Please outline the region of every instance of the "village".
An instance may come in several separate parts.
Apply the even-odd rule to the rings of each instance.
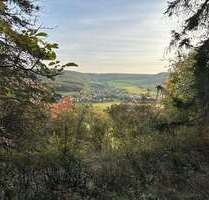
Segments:
[[[124,103],[140,103],[146,101],[153,101],[155,100],[154,96],[143,94],[132,94],[125,91],[121,89],[115,88],[91,88],[91,89],[88,93],[84,94],[81,92],[78,93],[80,94],[75,94],[71,96],[72,99],[74,103],[101,103],[117,101]]]

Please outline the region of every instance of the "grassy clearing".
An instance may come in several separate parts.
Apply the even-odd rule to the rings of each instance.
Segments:
[[[119,89],[121,89],[125,91],[130,94],[142,95],[147,93],[147,89],[139,86],[136,85],[138,84],[134,84],[122,81],[109,81],[108,83],[110,86],[115,87]]]
[[[103,111],[109,107],[111,107],[113,105],[117,104],[117,105],[121,103],[118,101],[112,101],[114,102],[109,102],[95,103],[92,104],[94,109],[96,109],[98,111]]]
[[[126,87],[122,87],[122,89],[131,94],[138,94],[139,95],[144,94],[148,91],[146,89],[135,86],[124,86]]]

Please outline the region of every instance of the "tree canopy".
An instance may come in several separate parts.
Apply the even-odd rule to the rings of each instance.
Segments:
[[[46,97],[45,93],[47,92],[45,85],[41,85],[40,78],[43,76],[49,78],[51,78],[62,72],[63,68],[67,66],[77,66],[75,63],[68,63],[63,65],[57,60],[55,51],[58,47],[58,43],[49,43],[46,41],[47,33],[39,31],[42,29],[35,25],[35,17],[34,13],[39,9],[32,0],[18,0],[8,1],[0,1],[0,59],[1,93],[0,95],[1,99],[6,97],[20,99],[29,100],[29,98],[42,100],[40,96]],[[21,94],[21,98],[17,97]]]
[[[36,1],[28,0],[4,0],[0,2],[0,139],[4,137],[17,140],[21,135],[25,140],[27,135],[33,135],[34,132],[39,132],[44,121],[43,118],[46,114],[42,110],[44,105],[54,99],[55,93],[52,87],[44,82],[44,78],[52,78],[61,73],[64,67],[73,66],[78,66],[73,63],[62,64],[57,58],[55,50],[59,47],[57,43],[50,43],[46,41],[47,33],[43,32],[41,27],[36,24],[36,13],[40,8],[36,5]],[[36,118],[40,118],[36,122],[37,129],[35,129],[34,120]]]
[[[201,115],[205,116],[205,119],[209,109],[209,47],[209,0],[174,0],[169,2],[168,7],[166,14],[171,17],[172,16],[176,16],[181,20],[183,25],[178,28],[178,30],[173,30],[172,33],[171,47],[176,46],[178,51],[180,50],[187,49],[194,51],[196,51],[196,55],[194,57],[195,62],[193,65],[194,78],[195,80],[194,86],[197,92],[194,97],[195,101],[199,106],[201,111]]]

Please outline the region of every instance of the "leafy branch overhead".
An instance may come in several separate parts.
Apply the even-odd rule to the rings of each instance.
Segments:
[[[199,110],[201,115],[204,119],[203,121],[208,119],[209,107],[209,54],[209,0],[174,0],[169,2],[168,8],[166,12],[165,12],[169,17],[176,16],[182,21],[183,25],[178,28],[178,30],[173,30],[172,35],[171,46],[177,46],[177,50],[181,50],[185,47],[191,54],[191,51],[195,52],[194,57],[195,63],[193,63],[192,68],[194,80],[193,88],[197,91],[192,101],[196,103],[200,109]]]
[[[35,2],[28,0],[6,0],[4,1],[0,1],[0,78],[0,94],[1,99],[5,99],[2,97],[8,96],[8,90],[11,97],[16,99],[20,99],[24,102],[39,102],[47,100],[47,96],[51,98],[55,94],[47,85],[42,82],[43,77],[52,78],[61,73],[65,67],[78,66],[72,62],[64,64],[57,60],[56,49],[58,49],[58,43],[51,43],[46,40],[48,34],[42,31],[34,25],[35,17],[34,13],[38,11],[39,7],[35,5]]]
[[[172,33],[172,38],[171,45],[172,45],[176,44],[179,48],[184,47],[189,48],[197,46],[194,44],[201,44],[208,38],[209,20],[209,0],[173,0],[168,3],[168,7],[165,13],[165,14],[169,16],[169,17],[176,16],[182,19],[186,18],[183,22],[183,25],[180,30],[177,31],[173,30]],[[195,31],[195,34],[191,34],[194,33]],[[194,40],[195,37],[195,42]]]

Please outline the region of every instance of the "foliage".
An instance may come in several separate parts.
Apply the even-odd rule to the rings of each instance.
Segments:
[[[173,116],[177,115],[182,116],[179,121],[182,121],[182,125],[185,122],[189,123],[193,120],[198,118],[200,114],[200,108],[199,101],[198,103],[196,98],[197,94],[197,91],[195,85],[195,79],[194,70],[196,62],[195,59],[196,52],[194,52],[187,56],[180,57],[176,62],[172,63],[170,75],[168,80],[166,83],[166,89],[169,95],[167,97],[164,101],[164,105],[165,104],[167,109],[173,109]]]
[[[0,132],[1,136],[6,137],[6,135],[10,135],[11,139],[17,139],[19,133],[33,133],[33,127],[30,131],[26,123],[31,124],[35,116],[39,116],[35,114],[36,110],[42,110],[38,107],[43,107],[44,103],[54,100],[54,90],[46,84],[41,81],[40,77],[44,77],[51,78],[61,72],[65,66],[76,65],[72,63],[68,63],[62,66],[56,59],[55,49],[59,46],[55,43],[48,43],[45,39],[47,35],[45,32],[41,32],[33,23],[33,13],[38,10],[38,6],[35,5],[35,2],[28,0],[22,1],[1,1],[0,4],[0,105],[3,112],[0,113],[1,127]],[[25,118],[21,116],[22,112],[29,116]],[[15,131],[17,132],[15,136]]]
[[[202,125],[207,123],[208,117],[209,88],[208,89],[209,81],[209,69],[208,65],[209,55],[208,49],[209,45],[209,37],[208,32],[209,24],[208,20],[209,12],[208,13],[209,5],[209,1],[207,0],[195,1],[197,0],[174,0],[169,3],[168,8],[166,12],[169,16],[173,16],[177,15],[183,19],[183,25],[180,31],[172,31],[172,38],[171,45],[177,45],[179,51],[180,50],[185,47],[191,50],[191,49],[196,51],[196,55],[194,57],[195,62],[193,70],[194,70],[194,77],[195,81],[194,86],[196,93],[195,97],[201,109]]]
[[[71,98],[66,96],[67,97],[63,97],[61,101],[57,103],[53,103],[53,104],[49,106],[50,108],[51,117],[54,118],[59,118],[64,112],[68,112],[73,110],[74,106],[72,101]]]
[[[151,124],[154,119],[155,113],[154,115],[154,111],[150,105],[143,105],[125,104],[122,104],[118,105],[112,105],[108,111],[108,112],[113,120],[113,127],[115,132],[115,136],[120,138],[123,140],[125,140],[131,137],[133,137],[137,138],[141,136],[141,134],[147,134],[151,132]]]
[[[58,150],[62,152],[66,152],[68,150],[73,149],[80,154],[94,150],[98,152],[102,151],[105,144],[105,138],[108,137],[109,123],[104,114],[96,111],[87,105],[82,106],[76,106],[73,110],[69,111],[62,112],[58,118],[54,118],[51,122],[50,130],[53,136],[51,139],[51,143],[52,147],[58,147],[57,151]]]
[[[194,73],[195,57],[194,59],[195,53],[193,53],[188,56],[184,56],[172,64],[171,68],[171,72],[170,72],[168,81],[166,83],[167,89],[169,93],[172,97],[175,97],[187,102],[189,101],[193,101],[195,94],[196,96],[195,91],[194,85],[195,83]]]
[[[0,181],[0,194],[3,199],[21,199],[25,200],[34,199],[70,199],[82,199],[84,196],[88,198],[88,186],[90,179],[90,175],[86,169],[84,165],[80,160],[69,153],[65,157],[63,154],[53,153],[52,152],[47,154],[26,155],[22,155],[14,154],[13,156],[9,155],[13,162],[1,162],[0,167],[1,178]]]
[[[120,102],[114,101],[112,102],[108,102],[98,103],[94,103],[92,104],[93,108],[97,111],[103,112],[107,110],[107,109],[113,105],[115,105],[116,103],[116,105],[120,104]]]
[[[93,105],[74,105],[69,97],[58,99],[56,103],[50,103],[54,98],[54,91],[47,84],[43,83],[44,77],[51,78],[61,71],[64,66],[73,66],[73,62],[62,66],[56,59],[55,49],[58,45],[45,42],[46,33],[40,31],[32,25],[33,14],[38,8],[33,1],[25,0],[0,1],[0,51],[1,55],[0,66],[0,176],[0,199],[30,200],[41,199],[104,200],[133,200],[166,200],[197,199],[202,200],[209,199],[208,187],[209,169],[208,151],[209,139],[207,133],[203,137],[199,135],[198,116],[207,111],[208,97],[208,44],[205,39],[194,52],[179,57],[177,61],[173,63],[171,73],[166,84],[167,96],[163,102],[156,102],[136,104],[114,104],[102,112]],[[189,40],[185,37],[198,26],[202,27],[202,21],[207,28],[207,9],[209,1],[176,0],[169,3],[167,14],[171,15],[180,8],[184,8],[184,12],[191,14],[185,24],[184,30],[179,34],[175,33],[175,41],[179,41],[180,46]],[[97,84],[99,79],[104,84],[120,82],[122,80],[131,83],[139,84],[138,75],[90,75],[86,78]],[[195,9],[195,15],[188,10]],[[11,9],[11,5],[15,5],[15,10]]]
[[[72,109],[61,112],[59,118],[51,118],[44,129],[47,134],[43,138],[42,147],[37,151],[23,153],[15,151],[1,151],[1,176],[0,180],[1,190],[1,194],[4,198],[35,199],[92,199],[142,199],[207,199],[208,197],[207,189],[208,167],[209,169],[207,151],[208,141],[198,137],[196,127],[183,126],[177,129],[173,132],[167,131],[161,132],[152,125],[163,119],[166,121],[173,117],[173,113],[169,114],[167,110],[157,115],[157,108],[150,105],[137,105],[124,104],[111,106],[106,113],[97,111],[90,106],[76,106]]]

